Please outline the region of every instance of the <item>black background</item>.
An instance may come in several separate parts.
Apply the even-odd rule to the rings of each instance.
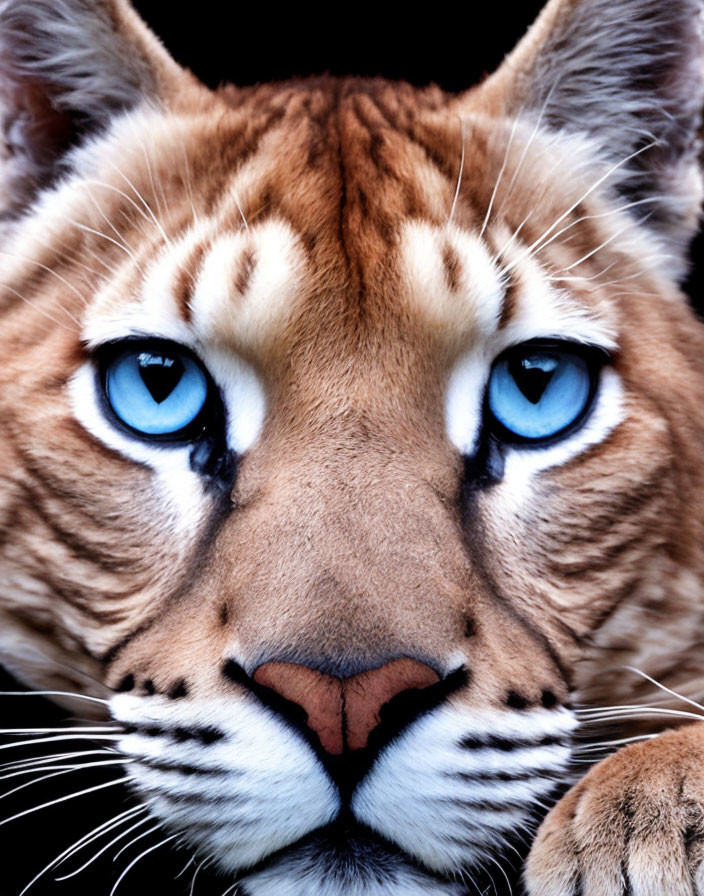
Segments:
[[[433,82],[450,91],[463,90],[494,69],[524,31],[542,4],[536,0],[525,0],[513,7],[501,2],[481,5],[482,21],[480,26],[474,4],[431,3],[413,13],[410,6],[330,6],[325,10],[293,5],[284,12],[264,3],[228,3],[200,0],[178,9],[174,3],[141,1],[136,6],[179,61],[212,87],[228,80],[242,85],[319,73],[377,75],[423,85]],[[0,827],[0,896],[17,896],[22,888],[45,863],[96,824],[127,806],[123,792],[108,790],[91,798],[83,798]],[[155,893],[173,896],[189,892],[190,873],[175,883],[173,879],[186,860],[165,850],[137,866],[118,891],[123,896]],[[113,864],[105,860],[79,877],[61,884],[52,882],[52,874],[30,891],[38,896],[108,896],[120,870],[155,838],[150,836]],[[105,780],[83,772],[58,779],[57,785],[41,784],[0,802],[0,820],[39,803]],[[37,698],[5,698],[0,703],[5,726],[50,724],[61,715]],[[195,896],[219,896],[228,886],[204,874],[195,890]],[[696,267],[687,288],[695,302],[701,299],[702,269]],[[0,793],[20,783],[23,779],[0,781]],[[696,261],[702,256],[702,238],[695,243],[691,257]],[[0,753],[3,760],[17,758],[14,749]],[[11,681],[0,678],[0,688],[13,687]],[[83,854],[87,860],[97,845]]]

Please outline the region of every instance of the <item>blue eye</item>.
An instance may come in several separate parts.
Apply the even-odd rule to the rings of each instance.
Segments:
[[[128,343],[129,347],[111,356],[103,366],[103,379],[105,394],[109,405],[119,420],[136,433],[157,440],[187,438],[189,431],[204,411],[209,396],[209,381],[204,371],[185,349],[170,343]]]
[[[496,361],[491,373],[488,391],[488,408],[499,428],[499,437],[505,441],[534,442],[548,440],[564,434],[582,420],[591,406],[596,390],[598,370],[605,360],[599,350],[562,343],[544,344],[536,342],[522,345],[510,350]]]

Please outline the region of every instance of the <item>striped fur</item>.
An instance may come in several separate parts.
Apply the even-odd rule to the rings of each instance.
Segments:
[[[483,84],[458,97],[378,80],[320,78],[212,93],[176,67],[124,0],[1,1],[0,42],[5,127],[3,244],[0,254],[0,656],[9,669],[34,688],[109,695],[135,794],[167,828],[254,896],[394,896],[421,891],[457,895],[533,831],[549,801],[574,778],[575,702],[597,706],[655,700],[652,685],[619,669],[631,665],[693,698],[702,693],[704,537],[704,332],[677,288],[702,197],[697,138],[704,98],[700,0],[554,0],[503,67]],[[458,686],[383,747],[351,794],[337,786],[307,735],[260,701],[246,683],[262,662],[301,663],[344,678],[400,657],[415,657]],[[173,340],[197,354],[218,387],[227,416],[224,437],[232,463],[205,474],[187,446],[156,445],[130,437],[107,417],[95,366],[102,345],[137,335]],[[480,471],[484,396],[490,364],[507,348],[540,337],[598,346],[610,355],[592,412],[580,428],[555,444],[535,449],[504,447],[492,477]],[[602,896],[616,894],[625,846],[608,832],[625,789],[667,760],[687,770],[704,743],[696,727],[606,759],[560,802],[539,833],[525,879],[531,896],[579,893],[581,837],[605,841]],[[649,894],[671,831],[667,827],[632,862],[631,893]],[[693,875],[676,893],[701,893],[698,850],[670,873]],[[596,790],[581,828],[569,808]],[[704,794],[693,785],[689,805],[704,811]]]

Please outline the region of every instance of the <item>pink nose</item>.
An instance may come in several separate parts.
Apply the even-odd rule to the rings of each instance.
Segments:
[[[363,672],[345,679],[330,676],[301,665],[282,662],[269,662],[259,667],[252,676],[258,684],[270,688],[286,699],[299,705],[307,713],[307,725],[318,735],[322,747],[331,754],[340,755],[344,749],[355,750],[366,746],[370,735],[380,722],[380,709],[391,699],[404,691],[422,689],[440,681],[438,674],[426,664],[407,658],[392,661],[379,668]]]

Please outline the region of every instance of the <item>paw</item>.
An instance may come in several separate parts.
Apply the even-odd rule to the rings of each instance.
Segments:
[[[528,896],[704,896],[704,725],[696,725],[626,748],[595,766],[552,810],[540,828],[527,861],[525,879]]]

